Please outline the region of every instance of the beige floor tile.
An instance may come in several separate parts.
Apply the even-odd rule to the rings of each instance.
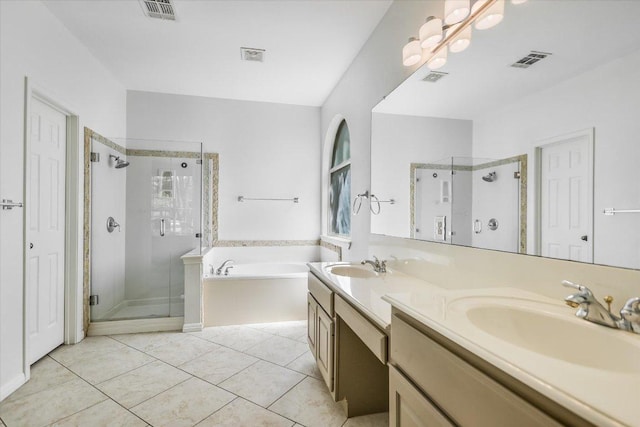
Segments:
[[[197,427],[291,427],[294,422],[241,398],[238,398],[201,422]]]
[[[284,366],[290,363],[306,352],[308,349],[308,345],[288,338],[278,336],[274,336],[246,350],[245,353],[268,361],[274,363]]]
[[[383,413],[375,414],[349,418],[343,427],[389,427],[389,415],[388,411]]]
[[[292,339],[299,340],[303,339],[306,340],[307,328],[307,323],[306,319],[301,321],[297,321],[279,322],[258,324],[246,325],[258,330]]]
[[[34,393],[40,392],[49,388],[63,384],[77,378],[75,374],[48,356],[43,358],[31,366],[30,380],[22,386],[7,398],[6,401],[18,399]]]
[[[150,349],[146,353],[172,365],[177,366],[192,360],[201,355],[220,348],[219,345],[191,336],[187,334],[183,334],[181,338],[160,346]]]
[[[11,427],[18,427],[22,426],[31,427],[44,426],[68,416],[107,399],[107,397],[81,379],[77,378],[68,382],[12,401],[0,403],[0,414],[7,425]]]
[[[151,333],[146,333],[124,334],[110,336],[114,339],[129,346],[145,352],[153,349],[153,348],[168,344],[176,340],[185,335],[180,332],[153,332]]]
[[[342,426],[346,419],[345,415],[338,403],[334,402],[328,391],[323,381],[308,377],[300,383],[268,408],[273,411],[308,427],[334,427]]]
[[[101,354],[95,354],[93,358],[79,361],[69,364],[68,368],[87,381],[92,384],[97,384],[142,366],[155,360],[154,358],[137,350],[125,346],[115,351],[106,352]]]
[[[85,337],[80,343],[72,345],[63,345],[54,350],[50,355],[53,359],[65,366],[91,359],[98,355],[117,350],[127,348],[123,344],[109,337],[100,336],[94,337]]]
[[[205,328],[203,331],[193,333],[191,334],[204,339],[233,349],[239,351],[243,351],[267,339],[272,337],[272,335],[246,326],[222,326],[218,327]]]
[[[255,363],[259,360],[259,359],[225,347],[220,347],[215,350],[210,352],[179,366],[179,368],[211,383],[217,384]]]
[[[219,386],[246,399],[264,407],[268,406],[289,390],[292,387],[303,379],[304,375],[268,362],[260,361],[219,384]]]
[[[124,427],[143,427],[148,424],[111,400],[106,400],[81,411],[71,416],[52,424],[51,427],[77,427],[81,426],[102,427],[109,427],[113,426]]]
[[[97,385],[98,388],[103,392],[126,408],[130,408],[190,378],[190,375],[161,361],[155,361]]]
[[[322,379],[321,374],[317,366],[315,358],[312,355],[310,351],[307,351],[292,362],[285,366],[290,369],[292,369],[298,372],[314,377],[318,379]]]
[[[192,378],[132,408],[133,412],[155,427],[168,426],[174,427],[193,426],[233,400],[235,396],[217,387],[197,378]]]

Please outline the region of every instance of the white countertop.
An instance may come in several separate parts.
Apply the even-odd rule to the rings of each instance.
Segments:
[[[310,268],[315,274],[331,284],[334,291],[360,310],[382,329],[389,333],[392,306],[482,358],[530,387],[597,425],[612,426],[640,426],[640,335],[608,328],[574,318],[575,310],[547,297],[518,288],[450,289],[392,270],[367,279],[338,276],[330,273],[324,268],[337,263],[310,263]],[[625,359],[635,368],[635,372],[607,365],[606,355],[616,347],[594,348],[586,339],[576,336],[575,354],[578,359],[583,352],[603,353],[602,364],[571,363],[573,352],[560,358],[549,357],[527,348],[527,343],[516,344],[501,339],[474,326],[460,309],[466,300],[476,301],[480,298],[518,304],[542,304],[548,312],[555,316],[566,316],[567,322],[583,322],[586,333],[597,333],[602,338],[626,344],[622,347],[635,353]],[[549,335],[540,334],[541,345],[553,345],[553,330],[549,330]]]

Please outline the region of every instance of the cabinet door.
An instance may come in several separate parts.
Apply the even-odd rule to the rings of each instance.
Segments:
[[[317,309],[317,327],[318,331],[317,338],[317,365],[330,391],[333,391],[333,373],[334,351],[334,321],[320,308]]]
[[[435,406],[404,378],[405,377],[391,365],[389,367],[389,399],[390,427],[453,427],[453,425]]]
[[[317,338],[318,308],[318,304],[312,296],[311,293],[308,293],[308,306],[307,339],[310,350],[313,356],[317,359]]]

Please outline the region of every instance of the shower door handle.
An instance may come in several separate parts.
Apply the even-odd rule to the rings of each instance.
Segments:
[[[160,236],[163,237],[165,236],[165,220],[164,218],[160,220]]]

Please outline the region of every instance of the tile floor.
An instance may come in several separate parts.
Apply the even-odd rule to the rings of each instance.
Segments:
[[[0,404],[0,427],[77,426],[207,426],[366,427],[388,426],[388,413],[348,419],[329,394],[306,344],[306,322],[283,322],[277,323],[208,328],[198,333],[146,333],[87,338],[75,346],[61,346],[32,366],[30,381]]]

